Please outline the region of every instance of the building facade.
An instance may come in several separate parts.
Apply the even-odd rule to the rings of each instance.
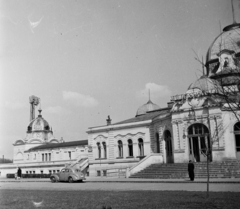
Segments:
[[[18,167],[22,168],[21,169],[23,174],[49,174],[57,172],[63,168],[67,165],[74,165],[81,166],[79,162],[83,163],[83,160],[87,161],[88,157],[88,140],[64,142],[64,139],[59,140],[54,137],[52,129],[47,121],[42,117],[40,108],[38,118],[32,117],[34,112],[32,110],[30,118],[31,120],[27,128],[26,137],[23,139],[19,139],[14,142],[13,147],[13,164],[4,164],[0,165],[1,176],[5,176],[8,174],[16,173]],[[86,168],[86,163],[84,169]]]
[[[135,117],[117,123],[111,124],[110,117],[107,121],[107,125],[98,127],[92,127],[87,131],[88,135],[88,143],[91,148],[91,152],[89,152],[89,168],[91,176],[97,176],[106,175],[106,173],[117,172],[124,169],[130,171],[130,175],[153,163],[186,163],[190,160],[197,162],[206,162],[208,157],[210,161],[240,160],[240,138],[239,101],[240,73],[240,24],[235,23],[224,28],[222,33],[217,37],[208,49],[205,66],[206,72],[189,86],[184,93],[180,95],[172,96],[167,108],[160,108],[150,100],[144,105],[139,108]]]
[[[77,163],[84,159],[88,159],[90,176],[115,176],[123,173],[128,176],[154,163],[186,163],[190,160],[197,162],[203,162],[209,160],[214,162],[228,160],[240,160],[240,121],[239,116],[240,62],[240,24],[235,23],[224,28],[222,33],[216,38],[208,49],[205,66],[207,71],[189,86],[183,94],[172,96],[166,108],[161,108],[150,100],[145,104],[138,108],[135,117],[116,123],[111,123],[110,116],[107,120],[107,125],[89,128],[87,132],[89,138],[85,141],[64,142],[55,138],[49,123],[41,116],[41,109],[37,118],[34,117],[34,105],[38,103],[35,97],[31,98],[30,122],[27,128],[26,138],[15,141],[13,145],[14,149],[13,164],[1,165],[0,168],[2,175],[9,173],[15,173],[17,167],[21,167],[24,173],[45,173],[56,172],[67,164]]]

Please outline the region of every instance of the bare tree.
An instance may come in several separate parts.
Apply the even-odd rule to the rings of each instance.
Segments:
[[[209,77],[212,81],[213,87],[207,91],[203,92],[208,99],[212,99],[222,110],[228,111],[232,113],[239,122],[240,120],[240,58],[240,54],[239,50],[240,46],[240,29],[240,24],[234,23],[233,24],[223,29],[226,30],[232,30],[235,34],[235,39],[230,37],[227,41],[227,47],[224,40],[221,34],[219,37],[218,44],[219,50],[217,54],[218,59],[215,59],[214,62],[209,63],[205,63],[202,57],[201,60],[194,50],[195,56],[195,60],[197,60],[201,65],[203,73],[203,76]],[[213,133],[209,133],[210,141],[211,146],[207,147],[206,153],[207,161],[207,198],[209,195],[209,162],[211,158],[212,148],[213,144],[219,141],[219,137],[222,137],[226,129],[221,122],[218,126]],[[208,121],[209,126],[209,130],[211,130],[210,126],[210,122]],[[207,73],[205,73],[205,68],[206,70]]]
[[[207,158],[207,197],[209,197],[209,181],[210,177],[209,166],[209,162],[211,161],[212,157],[212,149],[214,145],[215,144],[219,143],[221,137],[222,138],[224,134],[224,133],[227,128],[223,126],[223,121],[220,122],[214,129],[214,131],[211,131],[210,121],[208,115],[208,124],[210,133],[209,134],[210,144],[207,144],[206,148],[205,155]]]

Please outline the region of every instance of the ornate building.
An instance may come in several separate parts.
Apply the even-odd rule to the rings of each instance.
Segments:
[[[187,87],[185,93],[171,97],[167,107],[161,108],[150,100],[138,109],[135,117],[116,123],[112,124],[109,116],[107,124],[103,126],[88,128],[88,141],[64,142],[55,138],[49,124],[42,116],[40,110],[37,118],[34,117],[34,108],[39,102],[37,98],[30,98],[30,123],[27,128],[26,138],[14,142],[14,164],[0,167],[2,174],[13,173],[18,165],[24,172],[43,173],[55,172],[66,164],[79,163],[82,159],[89,163],[89,169],[90,176],[118,175],[122,172],[128,176],[141,170],[154,163],[182,163],[191,160],[197,162],[209,161],[222,161],[226,159],[240,160],[240,123],[239,117],[240,59],[240,24],[235,23],[224,28],[222,33],[214,40],[208,50],[206,60],[206,73]],[[84,167],[88,166],[85,162]]]
[[[13,147],[14,151],[13,156],[13,164],[4,164],[0,166],[1,175],[5,175],[8,173],[15,173],[19,166],[22,170],[23,174],[38,174],[42,173],[46,174],[58,172],[59,170],[67,165],[72,165],[81,166],[81,169],[85,169],[88,165],[88,140],[64,142],[63,139],[59,140],[54,137],[52,129],[47,121],[43,118],[41,112],[43,111],[39,109],[39,114],[37,118],[35,118],[35,106],[39,105],[39,98],[32,96],[30,99],[30,122],[27,127],[26,136],[24,139],[19,139],[14,142]]]
[[[93,148],[89,153],[90,175],[93,176],[108,175],[106,173],[117,173],[121,170],[127,170],[128,175],[135,173],[153,163],[179,163],[191,161],[200,162],[206,161],[209,156],[209,161],[222,161],[226,159],[234,159],[240,160],[240,123],[238,119],[239,109],[240,64],[240,24],[235,23],[224,28],[222,33],[214,40],[208,50],[206,60],[206,74],[190,84],[185,93],[180,95],[172,96],[171,100],[166,108],[160,108],[149,100],[148,103],[139,108],[135,117],[116,123],[112,124],[109,117],[107,121],[107,125],[98,127],[92,127],[87,131],[88,135],[88,144]]]

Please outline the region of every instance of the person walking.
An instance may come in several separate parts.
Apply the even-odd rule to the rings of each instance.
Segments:
[[[189,177],[191,181],[194,181],[194,165],[192,161],[190,160],[188,164],[188,171]]]
[[[21,168],[18,168],[17,173],[17,179],[20,179],[22,174]]]

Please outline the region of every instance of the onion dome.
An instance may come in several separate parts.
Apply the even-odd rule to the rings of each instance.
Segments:
[[[51,131],[50,128],[49,123],[43,118],[41,114],[41,110],[39,110],[39,114],[37,118],[33,119],[28,126],[28,128],[27,132],[30,133],[33,131],[47,131],[47,132]]]
[[[223,30],[223,31],[213,42],[209,48],[207,53],[206,60],[206,65],[209,77],[210,76],[216,73],[218,69],[220,64],[219,61],[219,57],[221,56],[222,52],[228,53],[229,55],[233,55],[237,58],[239,58],[240,56],[240,24],[238,23],[233,23],[232,25],[226,26]]]
[[[216,80],[214,80],[210,78],[205,75],[202,76],[188,87],[188,90],[194,89],[198,89],[204,92],[208,92],[220,90],[221,87],[220,86],[219,82]]]
[[[160,108],[159,106],[155,104],[149,99],[149,101],[145,104],[138,108],[136,115],[136,117],[142,115],[146,114],[149,110],[150,111],[156,110]]]

